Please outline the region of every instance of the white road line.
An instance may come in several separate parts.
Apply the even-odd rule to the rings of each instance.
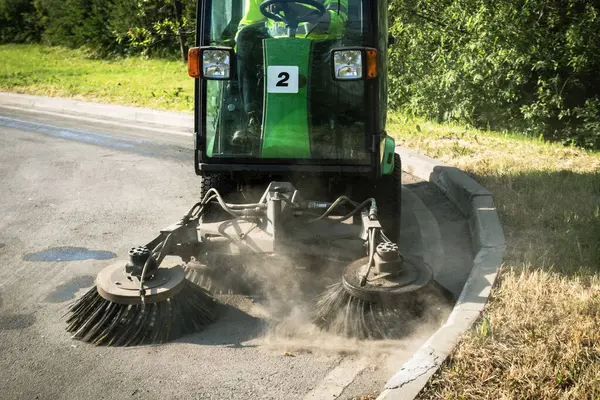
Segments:
[[[327,376],[321,380],[319,384],[304,397],[304,400],[331,400],[337,398],[347,386],[351,384],[360,373],[369,365],[366,359],[353,360],[343,359],[338,366],[331,370]]]
[[[194,134],[190,132],[186,132],[147,126],[143,124],[130,124],[119,121],[114,121],[107,119],[99,119],[87,117],[56,112],[37,110],[33,110],[24,108],[5,105],[0,105],[0,108],[4,108],[18,111],[22,111],[35,114],[42,114],[56,116],[63,118],[75,119],[90,122],[94,122],[126,128],[131,128],[146,131],[151,131],[190,137]]]

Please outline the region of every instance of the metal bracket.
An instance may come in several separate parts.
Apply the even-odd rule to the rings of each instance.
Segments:
[[[362,229],[360,235],[361,239],[365,240],[365,241],[369,239],[368,233],[370,229],[382,229],[381,224],[378,219],[370,219],[368,211],[363,211],[361,214]]]

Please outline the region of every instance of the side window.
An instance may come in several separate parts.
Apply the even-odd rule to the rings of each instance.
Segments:
[[[238,26],[244,11],[244,0],[234,0],[230,1],[216,0],[212,0],[211,31],[211,43],[215,45],[231,45],[237,31]]]
[[[218,42],[222,41],[224,31],[231,19],[231,3],[217,0],[212,2],[212,21],[211,38],[211,42]]]
[[[364,36],[363,5],[363,0],[348,0],[348,19],[346,23],[344,46],[358,46],[362,45]]]

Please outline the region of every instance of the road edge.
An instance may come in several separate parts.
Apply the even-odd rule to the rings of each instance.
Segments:
[[[486,304],[499,269],[502,263],[506,246],[503,229],[491,193],[459,169],[445,164],[407,149],[398,147],[396,151],[401,157],[404,171],[435,184],[454,205],[468,218],[474,253],[473,267],[454,308],[446,321],[415,353],[385,385],[385,389],[377,399],[382,400],[401,400],[414,399],[420,392],[450,354],[459,341],[462,335],[470,329],[480,316]]]
[[[26,111],[42,111],[68,115],[83,118],[95,117],[104,121],[118,123],[122,121],[132,121],[140,123],[166,126],[180,129],[184,131],[191,131],[194,122],[192,114],[176,112],[155,110],[147,108],[96,103],[65,98],[58,98],[38,96],[4,92],[0,92],[0,105],[22,109]]]

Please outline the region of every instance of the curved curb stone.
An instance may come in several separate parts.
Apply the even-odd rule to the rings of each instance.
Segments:
[[[464,215],[469,221],[475,256],[473,262],[473,267],[454,308],[444,325],[438,329],[386,384],[384,391],[377,400],[403,400],[415,398],[455,347],[463,333],[470,329],[474,323],[480,316],[484,308],[502,262],[506,245],[503,230],[490,192],[457,168],[446,165],[428,157],[420,155],[407,149],[397,147],[396,151],[402,158],[404,171],[435,184]]]

